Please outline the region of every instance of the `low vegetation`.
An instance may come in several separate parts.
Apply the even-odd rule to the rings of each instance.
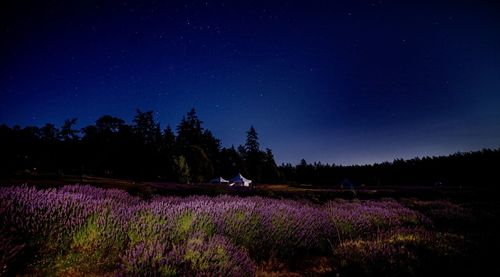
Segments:
[[[450,226],[471,225],[472,213],[466,207],[443,200],[434,201],[381,199],[377,200],[334,200],[321,204],[304,201],[258,197],[218,196],[214,197],[200,196],[178,197],[154,195],[147,200],[118,189],[104,189],[86,185],[69,185],[58,188],[42,189],[25,186],[0,187],[0,221],[1,229],[0,260],[3,274],[52,275],[115,275],[166,276],[249,276],[280,272],[284,274],[337,274],[352,276],[369,275],[400,276],[416,276],[442,272],[459,272],[461,263],[475,248],[468,234]]]

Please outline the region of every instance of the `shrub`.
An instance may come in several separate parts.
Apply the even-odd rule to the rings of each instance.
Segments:
[[[336,263],[335,266],[341,274],[352,276],[370,275],[377,276],[414,276],[427,275],[426,269],[432,268],[435,273],[447,265],[452,259],[460,257],[463,252],[464,239],[460,236],[446,233],[433,233],[421,228],[415,229],[402,228],[382,235],[377,238],[368,240],[359,239],[342,242],[334,251],[334,255]]]

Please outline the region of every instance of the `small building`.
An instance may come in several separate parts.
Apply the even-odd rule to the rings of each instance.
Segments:
[[[222,177],[218,177],[209,181],[211,182],[209,183],[214,184],[227,184],[230,182]]]
[[[247,179],[240,174],[237,174],[237,175],[229,180],[229,186],[240,186],[249,187],[252,182],[252,180]]]

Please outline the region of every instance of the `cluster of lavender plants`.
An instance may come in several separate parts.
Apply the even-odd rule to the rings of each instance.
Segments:
[[[328,215],[332,227],[336,234],[339,241],[361,237],[372,237],[396,227],[403,226],[410,226],[425,225],[430,223],[426,217],[419,213],[406,207],[394,200],[390,199],[380,201],[371,200],[365,201],[353,201],[349,202],[344,200],[331,201],[327,203],[324,208]]]
[[[317,205],[289,200],[281,200],[258,197],[243,198],[234,196],[207,197],[203,196],[182,197],[155,197],[146,201],[120,190],[95,188],[90,186],[75,185],[54,189],[39,190],[26,186],[0,188],[0,224],[15,227],[33,249],[57,252],[60,260],[70,259],[80,263],[95,264],[100,271],[110,270],[128,275],[252,275],[256,268],[254,262],[272,257],[284,259],[294,256],[315,252],[330,251],[332,246],[348,249],[348,242],[357,238],[368,237],[398,228],[413,226],[428,222],[424,216],[392,200],[374,201],[334,201],[321,205]]]
[[[54,189],[38,190],[36,188],[22,187],[9,187],[1,189],[0,197],[1,213],[0,218],[2,225],[15,228],[22,235],[27,237],[31,240],[37,242],[51,242],[48,246],[55,246],[60,245],[70,237],[72,233],[78,229],[86,220],[90,215],[96,211],[98,204],[90,195],[65,192]]]

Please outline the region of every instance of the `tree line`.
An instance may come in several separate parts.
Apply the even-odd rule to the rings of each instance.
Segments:
[[[500,163],[500,149],[486,149],[474,152],[457,153],[447,156],[415,158],[407,160],[397,159],[393,161],[368,165],[345,166],[318,162],[308,163],[304,160],[295,166],[287,162],[277,166],[271,149],[261,149],[257,132],[254,127],[250,127],[246,134],[246,143],[237,147],[222,147],[219,139],[215,138],[209,130],[203,127],[203,123],[192,108],[182,119],[173,131],[170,126],[161,129],[160,123],[154,118],[153,111],[137,111],[130,125],[122,119],[108,115],[101,116],[94,124],[76,130],[76,119],[68,119],[59,127],[49,123],[42,127],[28,126],[27,127],[0,125],[0,175],[6,177],[17,175],[86,175],[134,179],[139,180],[158,180],[185,183],[196,183],[205,182],[216,176],[230,177],[240,173],[258,183],[272,183],[307,184],[323,186],[341,185],[347,182],[354,185],[385,186],[406,186],[422,185],[445,186],[484,186],[500,184],[500,174],[497,168]]]
[[[258,135],[254,127],[250,127],[245,144],[238,147],[224,148],[208,129],[204,127],[193,108],[182,119],[176,127],[175,134],[170,125],[163,129],[154,117],[153,111],[137,111],[130,125],[121,118],[105,115],[96,120],[95,124],[79,129],[74,128],[78,119],[68,119],[59,127],[49,123],[40,128],[33,126],[27,127],[0,125],[0,147],[1,155],[0,174],[7,176],[23,174],[40,175],[52,174],[63,175],[89,175],[126,178],[141,180],[160,180],[193,183],[205,182],[216,176],[233,176],[239,173],[248,176],[257,182],[279,182],[279,172],[271,149],[260,150]]]
[[[461,152],[446,156],[439,156],[416,158],[406,160],[396,159],[392,162],[386,162],[367,165],[355,165],[349,166],[322,164],[321,162],[309,163],[303,160],[297,165],[283,164],[279,167],[283,182],[303,184],[325,185],[349,183],[355,186],[365,185],[370,186],[477,186],[481,187],[490,186],[496,186],[500,184],[500,172],[497,168],[500,164],[500,149],[484,149],[479,151],[467,152]]]

